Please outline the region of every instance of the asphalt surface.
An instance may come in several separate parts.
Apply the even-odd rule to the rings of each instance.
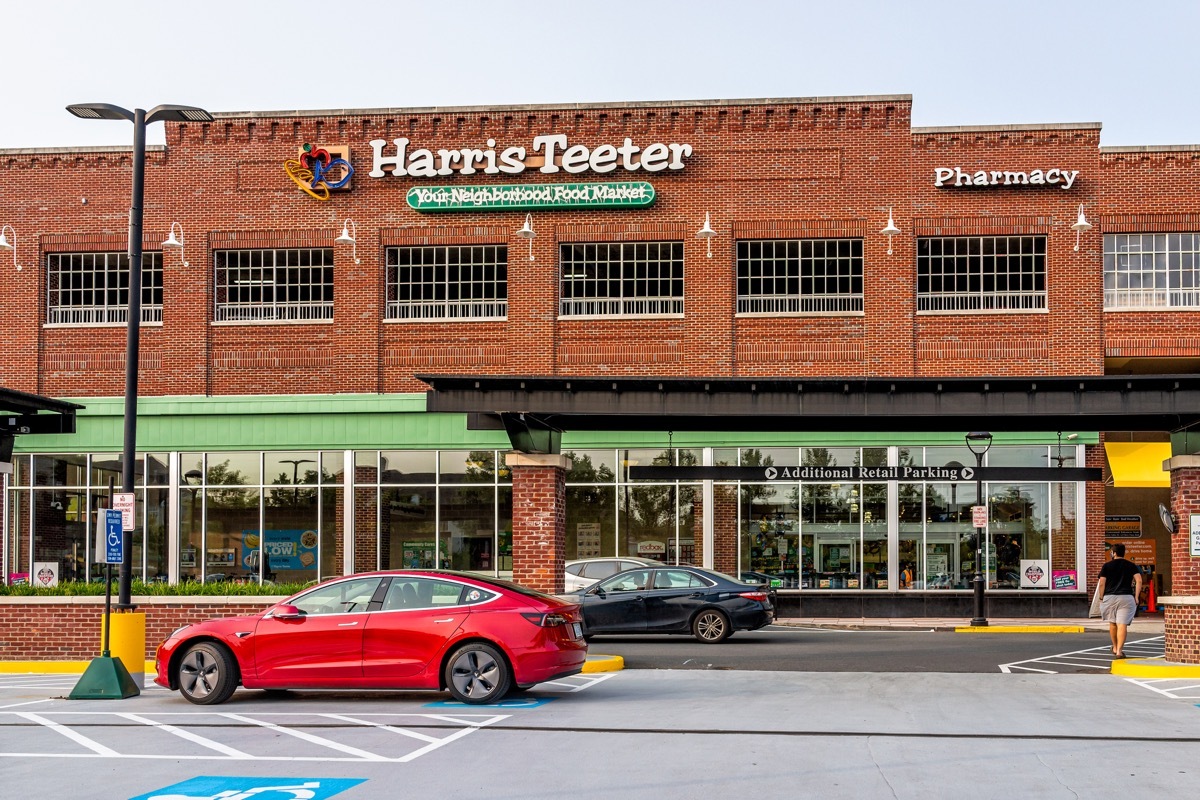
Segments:
[[[339,800],[432,797],[544,800],[566,796],[658,800],[750,796],[768,798],[1062,798],[1191,797],[1200,792],[1200,709],[1197,688],[1152,686],[1106,674],[973,674],[629,669],[546,684],[499,706],[469,707],[448,703],[444,695],[408,693],[295,693],[278,699],[244,689],[222,706],[201,709],[157,687],[129,700],[64,701],[75,676],[0,675],[0,783],[5,797],[65,796],[80,800],[165,797],[289,800],[336,796]],[[294,791],[245,794],[247,786],[309,787]],[[208,775],[204,792],[192,787]]]
[[[1076,651],[1096,650],[1096,659],[1083,665],[1061,664],[1054,672],[1084,672],[1107,671],[1112,661],[1108,634],[1099,632],[1071,633],[1008,633],[1001,635],[970,635],[928,630],[862,630],[774,625],[755,632],[740,632],[719,644],[703,644],[688,636],[596,636],[590,642],[589,653],[621,656],[627,669],[682,669],[759,670],[790,672],[904,672],[999,673],[1002,665]],[[1164,651],[1162,635],[1130,634],[1127,650],[1131,657],[1161,657]]]

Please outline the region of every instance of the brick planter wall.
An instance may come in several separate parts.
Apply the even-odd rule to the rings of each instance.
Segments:
[[[0,597],[0,659],[7,661],[31,661],[88,660],[101,654],[101,625],[104,607],[104,597],[84,597]],[[131,598],[138,611],[146,615],[146,633],[147,659],[153,658],[157,646],[178,627],[216,617],[256,614],[284,598],[267,596],[245,597],[224,596],[202,597],[137,597]]]

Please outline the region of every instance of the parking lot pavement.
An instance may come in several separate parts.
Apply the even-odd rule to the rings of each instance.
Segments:
[[[60,688],[32,675],[0,687],[0,767],[6,796],[41,796],[50,785],[84,800],[152,797],[174,784],[205,776],[296,782],[341,780],[338,800],[363,800],[390,794],[457,797],[479,794],[495,799],[610,795],[661,800],[751,792],[758,796],[923,798],[963,794],[1033,798],[1128,796],[1134,793],[1184,798],[1200,791],[1200,710],[1187,691],[1162,692],[1110,675],[752,672],[664,670],[625,670],[542,685],[499,706],[462,706],[439,694],[298,692],[277,699],[244,689],[216,708],[193,707],[174,694],[155,688],[127,700],[66,701]]]

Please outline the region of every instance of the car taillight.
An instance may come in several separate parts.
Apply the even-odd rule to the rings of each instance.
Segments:
[[[570,620],[561,614],[555,613],[544,614],[538,613],[522,613],[521,616],[539,627],[554,627],[567,624]]]
[[[739,593],[739,596],[751,600],[760,602],[764,602],[768,599],[768,595],[766,592],[758,591],[751,591]]]

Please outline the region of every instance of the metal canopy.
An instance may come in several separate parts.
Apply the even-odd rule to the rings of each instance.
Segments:
[[[75,433],[75,412],[83,406],[65,401],[0,387],[0,433],[8,435],[34,433]],[[39,412],[51,412],[45,414]]]
[[[1200,374],[1118,376],[965,378],[691,378],[494,376],[416,375],[431,387],[427,394],[427,411],[468,413],[472,429],[503,429],[503,419],[515,415],[526,423],[553,430],[634,430],[815,431],[837,429],[871,432],[951,432],[985,426],[989,431],[1064,430],[1181,431],[1200,422]]]

